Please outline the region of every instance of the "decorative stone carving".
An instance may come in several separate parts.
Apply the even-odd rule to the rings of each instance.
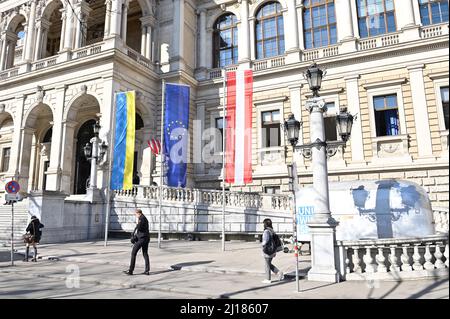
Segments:
[[[83,94],[87,94],[87,85],[83,84],[84,85],[81,85],[80,89],[82,93]]]
[[[43,90],[42,86],[37,86],[36,98],[39,103],[42,103],[45,95],[45,91]]]
[[[2,114],[5,110],[5,104],[0,104],[0,114]]]

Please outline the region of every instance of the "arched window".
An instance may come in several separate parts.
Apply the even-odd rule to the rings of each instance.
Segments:
[[[394,0],[357,0],[358,23],[360,35],[361,38],[370,37],[396,31],[396,24],[395,17]]]
[[[323,0],[319,1],[309,0],[304,0],[304,11],[303,15],[304,19],[304,30],[305,48],[308,49],[317,47],[326,46],[337,43],[337,32],[334,0]]]
[[[269,2],[261,7],[258,12],[256,18],[256,58],[259,59],[266,58],[279,55],[284,54],[285,50],[284,29],[283,16],[281,11],[282,9],[281,5],[277,2]]]
[[[239,63],[238,62],[238,38],[237,19],[234,14],[225,14],[218,18],[214,26],[214,66],[218,68]]]
[[[427,25],[445,22],[449,22],[449,16],[448,12],[449,0],[419,0],[420,11],[421,21],[423,25]]]

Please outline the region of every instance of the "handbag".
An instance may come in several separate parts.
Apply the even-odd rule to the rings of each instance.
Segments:
[[[33,242],[35,238],[35,236],[30,234],[31,233],[27,233],[22,236],[24,243],[27,243],[28,244]]]
[[[131,236],[131,243],[134,244],[137,242],[138,242],[138,238],[136,234],[135,233],[134,231]]]

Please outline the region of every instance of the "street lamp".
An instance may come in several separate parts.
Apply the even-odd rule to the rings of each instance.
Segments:
[[[94,189],[97,187],[97,166],[98,162],[102,160],[107,151],[108,147],[105,142],[99,138],[99,134],[101,127],[97,120],[93,127],[94,137],[89,141],[91,142],[86,144],[83,148],[84,154],[87,159],[92,161],[91,162],[90,183],[89,188]]]
[[[348,113],[346,108],[342,108],[337,116],[337,127],[342,140],[327,142],[325,138],[324,113],[326,109],[325,103],[319,94],[324,73],[315,62],[304,74],[304,75],[314,96],[306,101],[306,107],[310,114],[310,135],[311,143],[297,146],[302,123],[296,120],[293,114],[289,115],[283,126],[288,140],[293,148],[293,152],[298,149],[305,158],[312,159],[313,181],[313,188],[316,195],[314,199],[314,216],[308,223],[311,236],[312,266],[307,279],[320,281],[337,282],[338,276],[335,265],[335,253],[334,249],[336,221],[332,217],[329,208],[329,198],[328,177],[327,158],[334,156],[340,146],[344,150],[351,133],[354,116]]]

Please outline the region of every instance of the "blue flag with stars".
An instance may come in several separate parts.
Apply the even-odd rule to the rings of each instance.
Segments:
[[[167,177],[167,185],[173,187],[186,187],[187,164],[188,144],[189,120],[190,87],[186,85],[174,84],[167,83],[165,86],[165,98],[164,137],[164,152],[166,157]]]

